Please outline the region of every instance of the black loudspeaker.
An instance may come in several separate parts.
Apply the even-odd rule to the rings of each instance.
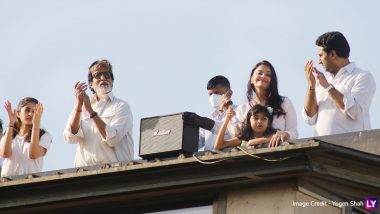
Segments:
[[[140,129],[140,135],[139,156],[145,159],[149,159],[171,157],[177,156],[181,153],[193,153],[198,151],[199,127],[187,125],[183,122],[182,115],[182,113],[173,114],[146,118],[141,118]]]

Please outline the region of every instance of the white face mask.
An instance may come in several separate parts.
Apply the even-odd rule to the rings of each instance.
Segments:
[[[211,105],[214,109],[218,110],[220,107],[222,96],[223,95],[213,94],[209,96],[209,98]]]

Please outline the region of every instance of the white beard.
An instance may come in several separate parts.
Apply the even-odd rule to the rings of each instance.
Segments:
[[[111,92],[112,91],[112,87],[110,86],[96,86],[94,89],[98,97],[102,97],[107,94]]]

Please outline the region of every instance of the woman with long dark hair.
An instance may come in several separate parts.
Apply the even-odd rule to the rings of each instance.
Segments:
[[[289,98],[285,97],[279,95],[277,75],[273,66],[270,62],[264,60],[260,62],[252,69],[249,80],[247,84],[247,91],[246,93],[248,102],[239,106],[236,111],[236,118],[242,123],[245,121],[247,113],[251,108],[253,106],[257,104],[273,108],[273,128],[279,130],[272,137],[268,147],[272,147],[280,145],[280,143],[290,139],[294,139],[298,138],[297,121],[296,113],[293,105]]]
[[[43,106],[36,98],[26,97],[19,102],[17,110],[12,110],[11,102],[7,101],[5,103],[5,108],[7,112],[9,121],[4,134],[1,140],[0,151],[0,155],[4,157],[4,161],[1,173],[1,177],[5,177],[26,174],[34,173],[42,171],[43,163],[43,158],[50,146],[52,139],[49,133],[39,127],[43,111]]]

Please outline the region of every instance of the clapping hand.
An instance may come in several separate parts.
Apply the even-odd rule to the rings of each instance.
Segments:
[[[328,87],[329,84],[324,74],[316,69],[317,68],[313,66],[313,62],[314,61],[310,60],[305,64],[305,68],[304,68],[307,80],[308,80],[308,85],[309,89],[315,89],[316,79],[317,78],[319,82],[320,85],[325,88]],[[317,76],[314,76],[315,75]]]
[[[83,104],[85,109],[88,113],[92,113],[93,111],[90,100],[89,96],[86,94],[84,94],[83,99]]]
[[[87,84],[84,82],[79,82],[79,81],[75,84],[74,89],[77,102],[77,108],[81,108],[83,104],[83,98],[86,93],[85,91],[87,90]]]
[[[16,108],[12,110],[11,102],[7,100],[4,105],[5,108],[7,112],[9,121],[9,125],[11,126],[15,125],[14,124],[17,120]]]
[[[329,86],[329,82],[327,80],[325,76],[322,72],[318,71],[315,67],[314,71],[316,74],[317,80],[318,78],[319,83],[323,88],[327,88]]]
[[[315,89],[316,80],[314,75],[313,72],[317,69],[313,66],[313,62],[314,61],[310,60],[305,64],[305,69],[304,67],[306,77],[308,81],[308,87],[311,89]]]
[[[33,117],[33,127],[40,127],[40,123],[43,111],[43,105],[41,103],[37,103],[39,104],[36,104]]]

